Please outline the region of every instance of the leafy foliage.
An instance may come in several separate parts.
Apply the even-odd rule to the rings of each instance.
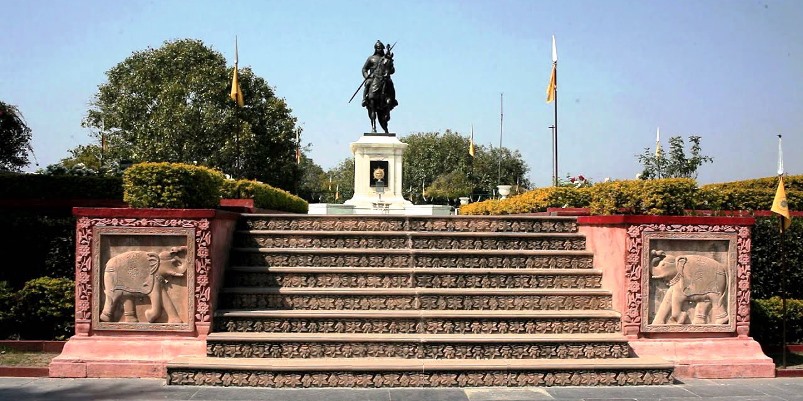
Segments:
[[[239,82],[245,96],[245,107],[239,107],[228,97],[232,72],[222,55],[197,40],[185,39],[165,42],[161,48],[135,52],[107,72],[108,81],[100,86],[83,125],[99,129],[95,136],[105,135],[108,146],[105,156],[108,160],[124,160],[197,164],[221,170],[235,177],[254,179],[282,188],[293,188],[300,175],[295,159],[296,120],[284,100],[276,97],[273,90],[263,78],[258,77],[248,68],[239,69]],[[82,156],[87,149],[76,149],[73,156]]]
[[[751,311],[750,334],[756,341],[763,345],[778,345],[782,344],[783,311],[782,306],[782,298],[775,296],[768,299],[753,299],[751,303]],[[787,343],[799,343],[803,342],[803,300],[797,299],[787,299]]]
[[[763,178],[724,183],[703,185],[700,189],[700,196],[699,209],[720,210],[768,210],[773,202],[778,183],[778,177],[767,177]],[[803,205],[803,175],[793,175],[783,178],[786,189],[787,200],[790,210],[799,210]]]
[[[306,213],[308,210],[308,203],[299,197],[291,194],[288,192],[256,181],[248,180],[226,180],[221,188],[222,196],[228,198],[254,199],[254,205],[259,208],[291,212],[300,213]]]
[[[12,308],[18,324],[19,336],[24,339],[64,339],[73,333],[74,317],[75,282],[69,279],[63,278],[42,277],[29,281],[15,296],[16,305]]]
[[[0,174],[0,198],[13,199],[122,199],[123,195],[122,186],[122,181],[120,177],[106,177],[58,174],[51,175],[35,174],[15,174]]]
[[[327,177],[325,181],[321,184],[320,191],[321,195],[319,199],[325,203],[341,203],[353,197],[354,192],[355,164],[354,158],[347,158],[326,173]]]
[[[461,214],[505,214],[539,212],[545,211],[549,207],[588,207],[591,214],[613,214],[617,213],[663,215],[683,214],[685,210],[693,208],[695,204],[697,188],[695,182],[690,179],[664,179],[647,181],[641,180],[609,181],[588,187],[566,186],[539,188],[502,200],[488,200],[461,207]]]
[[[679,136],[669,137],[669,146],[670,150],[668,155],[661,149],[655,152],[646,147],[643,154],[638,155],[638,161],[642,164],[644,168],[639,178],[646,179],[677,178],[689,178],[696,179],[697,175],[697,171],[703,163],[712,163],[713,159],[709,156],[701,155],[701,147],[700,145],[701,137],[697,136],[691,136],[688,138],[691,145],[689,157],[686,154],[684,140]]]
[[[427,197],[443,196],[441,201],[459,196],[468,196],[473,193],[490,194],[500,184],[517,184],[524,187],[529,187],[529,182],[526,176],[529,170],[520,153],[506,148],[496,148],[488,149],[483,145],[475,144],[475,155],[473,159],[468,153],[470,138],[447,129],[444,133],[432,132],[412,134],[399,139],[408,144],[404,154],[403,167],[403,182],[408,185],[407,194],[416,203],[425,202],[417,185],[421,184],[427,187],[425,191]],[[462,174],[470,185],[456,188],[462,190],[471,186],[468,192],[462,193],[452,190],[444,190],[444,183],[453,182],[460,176],[445,177],[456,172]],[[442,176],[444,177],[437,185],[432,185]]]
[[[27,125],[21,113],[16,106],[10,105],[0,101],[0,170],[19,171],[29,163],[29,153],[33,155],[33,150],[31,144],[32,135],[31,130]]]
[[[785,286],[789,298],[803,299],[803,286],[799,285],[803,278],[803,219],[794,216],[791,226],[785,232],[783,236],[779,236],[779,222],[777,217],[758,217],[752,232],[751,269],[751,294],[753,298],[767,299],[773,296],[780,296],[781,281],[786,280]],[[785,269],[786,275],[781,274]]]
[[[225,178],[222,173],[205,167],[176,163],[141,163],[128,168],[123,175],[124,201],[134,208],[215,208],[219,205],[222,186]]]

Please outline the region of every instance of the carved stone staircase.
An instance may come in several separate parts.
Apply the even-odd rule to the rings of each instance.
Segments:
[[[577,232],[576,219],[569,217],[445,217],[269,215],[245,214],[240,221],[212,333],[207,337],[207,357],[184,357],[168,363],[168,384],[277,387],[392,387],[618,385],[672,384],[672,362],[633,357],[620,328],[620,313],[611,310],[611,294],[601,288],[602,272],[593,268],[593,254],[585,250],[585,238]]]

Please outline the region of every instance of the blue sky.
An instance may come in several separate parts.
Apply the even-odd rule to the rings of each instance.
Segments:
[[[68,156],[68,149],[92,141],[80,123],[107,71],[135,51],[161,46],[166,39],[195,38],[221,53],[233,64],[235,34],[239,39],[239,61],[267,80],[288,103],[304,129],[302,141],[311,145],[310,157],[327,170],[350,155],[349,144],[370,128],[365,110],[349,98],[361,81],[360,68],[377,40],[397,42],[395,83],[400,104],[393,113],[389,128],[398,135],[452,129],[467,135],[473,123],[477,143],[498,146],[500,139],[500,93],[504,93],[503,146],[520,150],[531,170],[530,178],[537,187],[551,183],[553,106],[544,102],[551,64],[551,35],[556,35],[558,55],[559,176],[583,174],[593,180],[633,178],[640,170],[636,155],[655,146],[655,129],[660,126],[664,147],[669,136],[701,135],[703,151],[715,161],[700,168],[700,184],[775,175],[777,164],[777,134],[784,134],[784,164],[788,174],[802,174],[803,120],[803,2],[766,0],[636,1],[605,0],[565,1],[414,1],[168,1],[88,1],[0,0],[3,9],[0,54],[0,99],[19,107],[33,131],[34,152],[41,168]]]

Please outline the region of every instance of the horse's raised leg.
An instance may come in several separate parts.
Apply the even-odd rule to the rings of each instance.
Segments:
[[[379,118],[380,124],[386,134],[390,133],[389,132],[387,125],[389,118],[389,113],[383,111],[378,113],[379,114]]]
[[[376,113],[369,105],[368,110],[369,117],[371,122],[372,132],[372,133],[376,133]]]

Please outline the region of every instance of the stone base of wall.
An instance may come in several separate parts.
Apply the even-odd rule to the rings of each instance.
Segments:
[[[698,378],[715,379],[775,377],[775,366],[773,360],[764,354],[759,344],[750,337],[727,337],[725,338],[669,339],[665,338],[655,339],[629,339],[629,343],[635,354],[640,357],[651,356],[661,357],[674,363],[674,374],[676,378]]]
[[[138,335],[123,338],[116,336],[112,337],[96,336],[87,337],[73,336],[65,345],[61,355],[53,359],[49,367],[49,377],[84,378],[88,377],[99,378],[103,377],[162,378],[166,377],[166,363],[179,356],[191,355],[200,356],[206,355],[206,341],[200,338],[157,338]]]

